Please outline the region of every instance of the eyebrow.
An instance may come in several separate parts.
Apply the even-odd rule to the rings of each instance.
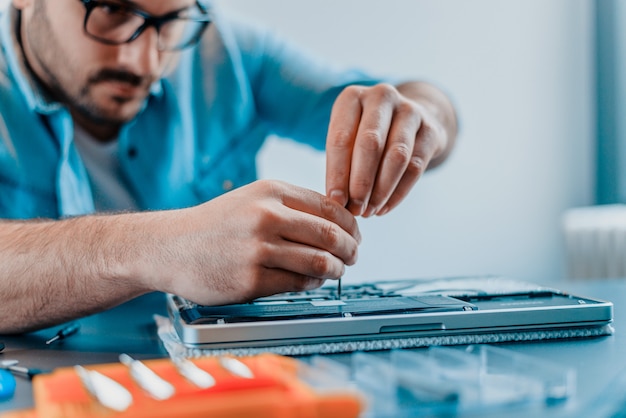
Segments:
[[[181,12],[197,5],[197,1],[195,1],[191,4],[181,8],[165,13],[161,15],[153,15],[144,10],[143,8],[134,1],[130,0],[117,0],[121,3],[123,3],[134,9],[139,10],[152,16],[157,17],[161,17],[173,15],[181,13]]]

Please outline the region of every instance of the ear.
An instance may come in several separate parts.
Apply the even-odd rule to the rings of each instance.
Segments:
[[[14,7],[20,10],[22,10],[32,5],[32,0],[12,0],[12,3]]]

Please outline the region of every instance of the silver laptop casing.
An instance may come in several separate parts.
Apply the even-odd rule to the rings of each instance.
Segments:
[[[190,323],[184,319],[184,311],[199,307],[188,300],[172,295],[167,295],[168,311],[177,334],[184,346],[206,349],[222,349],[328,343],[344,343],[402,338],[482,335],[544,331],[601,328],[611,324],[613,317],[613,303],[605,301],[572,295],[553,288],[539,286],[532,283],[491,276],[430,279],[413,279],[364,283],[345,288],[340,304],[344,301],[349,305],[349,298],[368,298],[376,303],[384,303],[385,298],[403,296],[416,297],[438,295],[460,299],[473,305],[477,308],[447,311],[346,315],[323,318],[306,318],[306,311],[311,301],[333,304],[336,286],[325,286],[313,292],[283,294],[256,300],[253,304],[290,303],[302,313],[295,319],[249,320],[233,322],[219,320],[212,323]]]

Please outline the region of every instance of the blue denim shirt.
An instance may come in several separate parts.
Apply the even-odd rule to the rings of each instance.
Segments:
[[[151,93],[140,113],[122,128],[119,137],[119,158],[123,173],[142,210],[153,210],[186,207],[203,202],[256,179],[256,155],[268,134],[278,134],[323,150],[332,103],[340,91],[348,84],[373,84],[380,81],[356,71],[340,71],[314,59],[270,32],[233,21],[216,11],[213,22],[198,46],[182,52],[176,69],[153,86]],[[16,40],[14,14],[9,8],[0,14],[0,198],[0,218],[56,218],[90,213],[95,210],[87,172],[73,142],[73,122],[67,108],[49,99],[25,66],[23,54]]]

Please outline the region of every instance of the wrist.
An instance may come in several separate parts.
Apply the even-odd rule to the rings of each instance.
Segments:
[[[92,275],[102,281],[104,286],[114,286],[130,297],[134,297],[155,290],[149,280],[150,265],[147,254],[152,246],[146,238],[150,235],[146,224],[142,217],[135,213],[115,215],[97,215],[85,217],[86,227],[90,230],[84,251],[94,255],[89,263],[93,270]]]
[[[408,82],[397,86],[398,91],[404,96],[414,102],[419,108],[422,114],[422,123],[432,130],[437,142],[437,147],[429,164],[429,168],[436,167],[446,159],[451,152],[455,144],[458,131],[456,111],[448,98],[441,90],[430,84],[422,82]]]

